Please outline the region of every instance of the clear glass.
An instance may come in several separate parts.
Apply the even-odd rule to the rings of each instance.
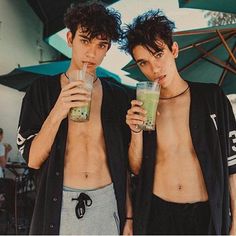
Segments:
[[[142,106],[147,112],[147,119],[145,123],[143,125],[139,126],[142,130],[146,131],[155,130],[156,118],[157,108],[159,100],[160,94],[160,87],[158,83],[149,81],[144,81],[146,82],[141,82],[137,83],[136,96],[137,100],[143,102]]]
[[[91,99],[88,101],[86,105],[79,107],[74,107],[70,109],[69,116],[71,120],[78,122],[84,122],[89,120],[91,105]],[[83,70],[74,70],[67,74],[69,78],[70,82],[78,80],[82,80],[85,82],[84,85],[86,89],[90,92],[90,99],[92,95],[92,93],[94,77],[93,75],[86,73],[83,72]]]

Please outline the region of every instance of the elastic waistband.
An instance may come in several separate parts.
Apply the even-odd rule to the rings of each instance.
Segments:
[[[107,186],[96,189],[87,190],[79,189],[75,189],[64,186],[63,189],[63,198],[66,202],[67,200],[71,201],[71,198],[75,198],[79,196],[81,193],[85,193],[86,194],[93,200],[93,205],[96,201],[99,205],[102,205],[104,201],[115,201],[115,197],[114,192],[113,183],[112,183],[108,185]]]
[[[209,206],[209,202],[207,201],[198,202],[190,203],[182,203],[170,202],[163,199],[159,197],[154,194],[152,194],[152,202],[156,205],[157,203],[159,207],[167,207],[178,210],[189,209],[199,207],[207,207]]]

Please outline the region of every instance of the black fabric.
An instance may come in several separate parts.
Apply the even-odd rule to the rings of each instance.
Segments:
[[[128,159],[127,155],[128,151],[128,145],[130,138],[130,132],[128,126],[125,125],[125,116],[130,103],[129,96],[126,90],[120,86],[101,79],[103,94],[101,112],[101,117],[105,143],[106,147],[107,160],[113,184],[118,207],[118,211],[120,220],[120,228],[123,229],[125,218],[126,182]],[[32,218],[30,234],[59,234],[60,217],[62,198],[64,160],[68,124],[67,118],[62,121],[56,136],[48,158],[37,172],[37,193],[34,213]],[[17,144],[25,160],[28,161],[28,157],[31,144],[34,137],[39,131],[41,127],[54,105],[59,95],[61,89],[59,75],[35,81],[27,92],[23,100],[21,113],[19,123]]]
[[[214,84],[208,84],[188,82],[190,89],[190,95],[191,99],[189,119],[190,130],[193,146],[197,155],[203,175],[208,194],[212,220],[209,227],[209,234],[228,234],[230,227],[230,207],[229,184],[229,175],[236,173],[236,127],[234,115],[230,103],[219,87]],[[136,178],[137,183],[135,195],[134,212],[134,234],[146,234],[147,230],[148,218],[151,205],[151,198],[153,186],[154,170],[157,146],[156,143],[156,131],[148,134],[144,134],[143,163],[139,174]]]
[[[147,230],[147,234],[154,235],[204,235],[208,234],[208,230],[210,219],[210,211],[208,202],[184,203],[175,203],[166,201],[153,194],[152,197],[151,208],[149,217],[149,221]]]

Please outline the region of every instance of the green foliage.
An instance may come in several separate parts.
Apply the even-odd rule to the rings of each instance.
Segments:
[[[233,24],[236,23],[236,14],[225,13],[223,12],[217,12],[209,11],[204,14],[205,19],[206,18],[209,18],[208,23],[209,26],[217,26],[229,24]]]

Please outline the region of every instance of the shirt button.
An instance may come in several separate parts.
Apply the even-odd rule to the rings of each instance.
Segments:
[[[55,197],[53,197],[53,201],[56,202],[58,199]]]
[[[58,172],[56,172],[56,176],[59,176],[61,174]]]
[[[48,226],[52,229],[55,227],[53,226],[55,225],[51,224]]]

